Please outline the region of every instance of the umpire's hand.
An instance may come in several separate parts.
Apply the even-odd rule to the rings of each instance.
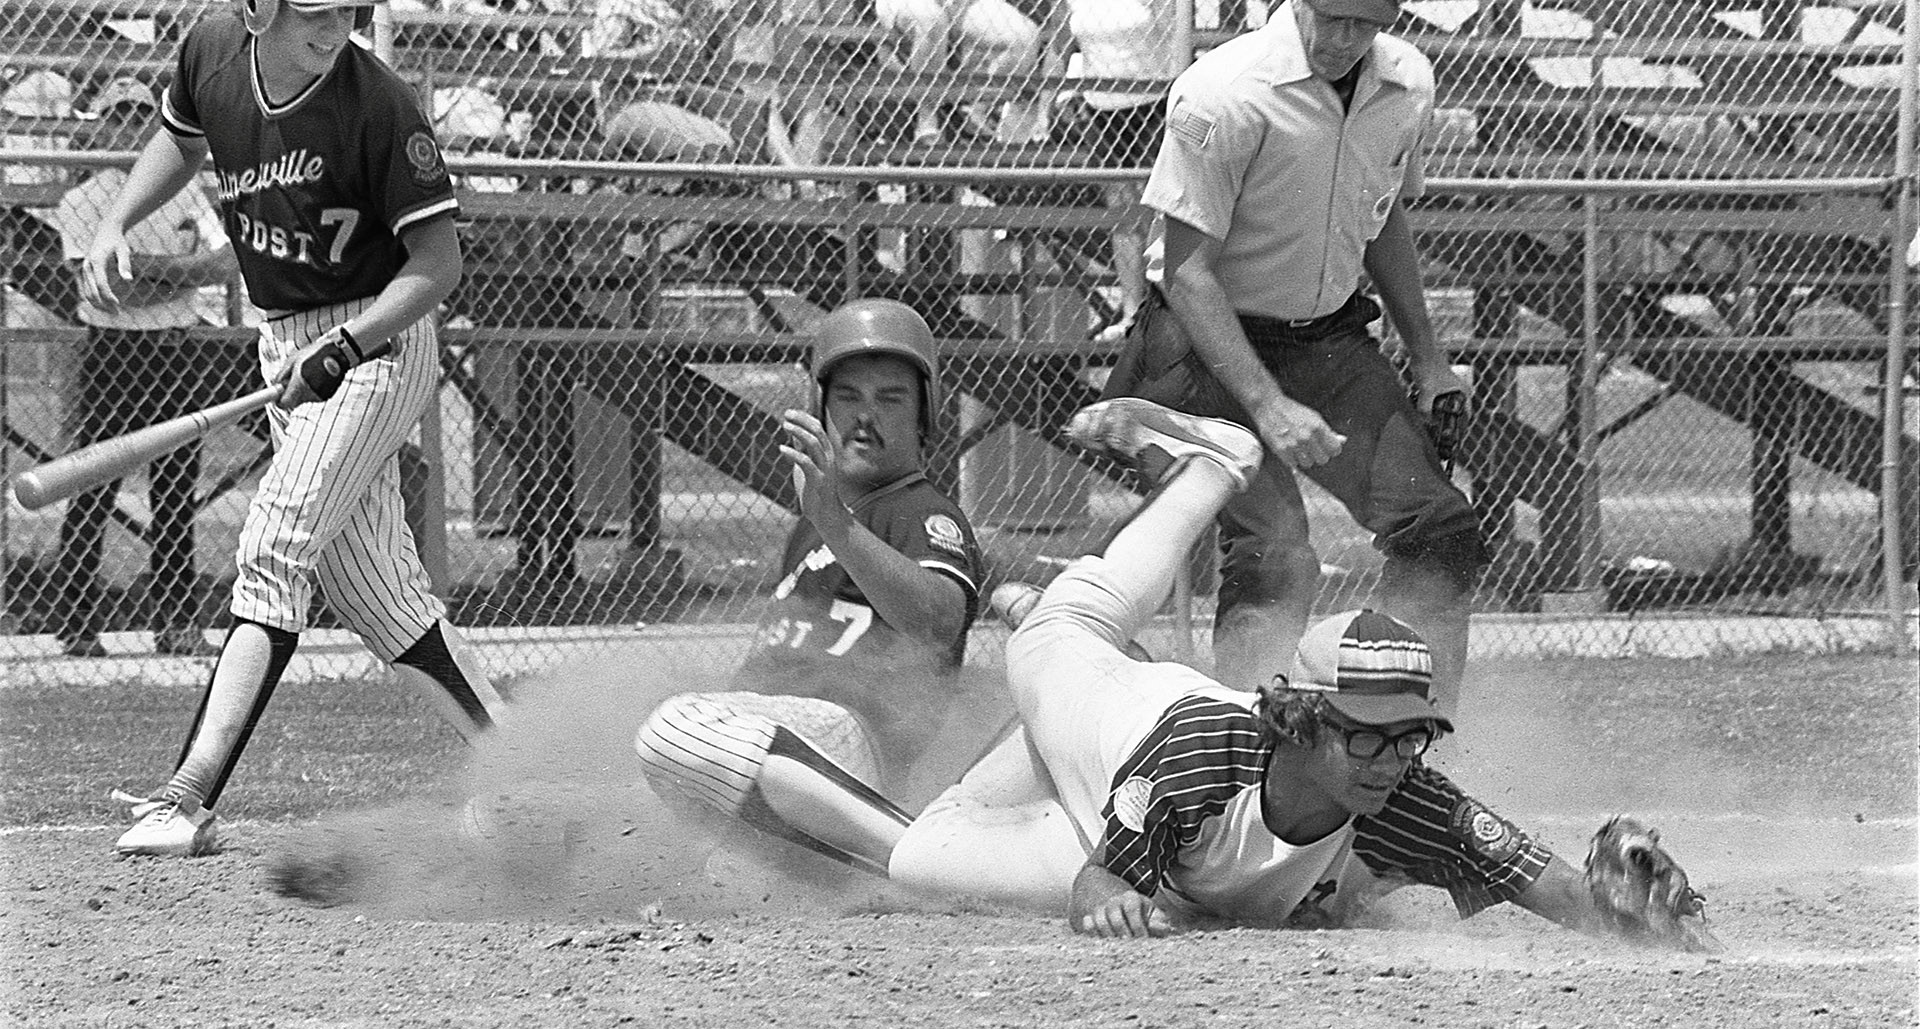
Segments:
[[[1334,431],[1316,410],[1277,392],[1253,410],[1252,417],[1261,439],[1272,453],[1291,467],[1305,469],[1320,466],[1337,456],[1346,443],[1346,437]]]

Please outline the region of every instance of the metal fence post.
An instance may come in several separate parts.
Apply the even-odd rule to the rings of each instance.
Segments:
[[[1920,0],[1906,0],[1895,160],[1896,211],[1888,246],[1889,264],[1887,312],[1888,342],[1882,403],[1881,524],[1884,593],[1890,635],[1897,650],[1910,651],[1915,643],[1908,630],[1907,608],[1915,603],[1908,585],[1902,521],[1906,507],[1902,502],[1906,492],[1920,484],[1902,483],[1902,447],[1904,431],[1908,273],[1904,246],[1915,234],[1915,183],[1916,107],[1920,102]]]
[[[11,565],[11,501],[8,495],[0,493],[0,634],[12,635],[18,630],[10,611],[9,580]],[[9,412],[9,377],[11,373],[8,359],[12,344],[5,331],[9,317],[4,297],[0,297],[0,422],[6,421]],[[0,439],[0,479],[10,480],[10,444]]]

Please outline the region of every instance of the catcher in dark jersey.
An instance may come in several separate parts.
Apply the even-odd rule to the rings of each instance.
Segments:
[[[162,109],[165,126],[146,146],[84,259],[83,293],[101,307],[115,307],[130,259],[124,231],[186,185],[211,155],[220,211],[252,300],[263,312],[258,354],[266,381],[284,387],[270,418],[276,451],[248,510],[238,548],[230,630],[173,775],[151,798],[130,797],[137,822],[116,843],[122,853],[181,855],[204,853],[215,845],[212,810],[303,631],[316,585],[334,612],[403,679],[424,688],[464,739],[491,727],[500,702],[481,666],[443,616],[404,518],[396,453],[437,391],[440,354],[432,312],[459,282],[463,263],[454,224],[457,203],[437,142],[409,87],[351,36],[370,3],[245,0],[240,13],[214,12],[193,27],[183,41]]]
[[[1419,760],[1430,744],[1453,726],[1432,700],[1432,656],[1426,643],[1406,625],[1377,611],[1348,611],[1321,621],[1303,636],[1291,667],[1254,693],[1231,690],[1186,665],[1137,660],[1124,647],[1170,593],[1173,572],[1225,502],[1252,479],[1263,457],[1258,437],[1231,422],[1182,414],[1130,397],[1080,411],[1067,431],[1087,448],[1138,462],[1158,487],[1101,552],[1068,566],[1032,605],[1007,645],[1008,680],[1024,726],[910,822],[894,819],[870,790],[850,788],[799,825],[917,891],[1065,912],[1074,931],[1105,936],[1151,936],[1226,925],[1317,928],[1345,924],[1383,891],[1414,882],[1447,889],[1463,916],[1508,900],[1564,925],[1702,950],[1712,945],[1710,933],[1648,934],[1653,908],[1700,922],[1700,900],[1650,832],[1615,847],[1626,856],[1577,870]],[[1596,865],[1649,869],[1647,875],[1594,874]]]
[[[803,514],[784,548],[783,571],[756,645],[733,679],[740,692],[678,695],[659,705],[635,740],[650,781],[663,795],[685,797],[816,849],[833,850],[827,841],[794,833],[781,812],[783,795],[891,782],[917,758],[954,699],[953,683],[978,601],[983,562],[968,519],[922,474],[923,448],[939,408],[939,381],[932,332],[917,312],[893,300],[855,300],[826,315],[816,330],[813,371],[821,395],[817,413],[785,411],[783,456],[794,468]]]

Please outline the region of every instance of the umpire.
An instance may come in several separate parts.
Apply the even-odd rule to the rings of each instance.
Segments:
[[[1431,327],[1412,233],[1401,201],[1423,189],[1422,145],[1433,102],[1433,68],[1412,45],[1384,33],[1399,16],[1399,0],[1291,0],[1278,6],[1267,24],[1206,53],[1172,86],[1165,135],[1142,201],[1163,215],[1165,292],[1145,303],[1107,393],[1142,397],[1191,413],[1228,418],[1257,431],[1271,456],[1248,491],[1230,501],[1219,517],[1224,558],[1214,638],[1217,679],[1237,689],[1257,689],[1285,666],[1307,622],[1320,576],[1301,494],[1290,465],[1336,496],[1386,556],[1377,606],[1417,629],[1433,648],[1437,700],[1451,713],[1466,656],[1469,596],[1487,555],[1470,502],[1451,482],[1425,423],[1430,413],[1464,404],[1465,388]],[[1368,331],[1383,303],[1403,339],[1416,400]],[[1380,304],[1359,290],[1363,270],[1379,294]]]

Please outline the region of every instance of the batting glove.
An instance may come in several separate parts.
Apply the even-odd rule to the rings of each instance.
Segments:
[[[289,409],[308,402],[330,400],[338,391],[348,372],[364,360],[365,356],[352,335],[344,326],[335,326],[293,355],[279,405]]]

